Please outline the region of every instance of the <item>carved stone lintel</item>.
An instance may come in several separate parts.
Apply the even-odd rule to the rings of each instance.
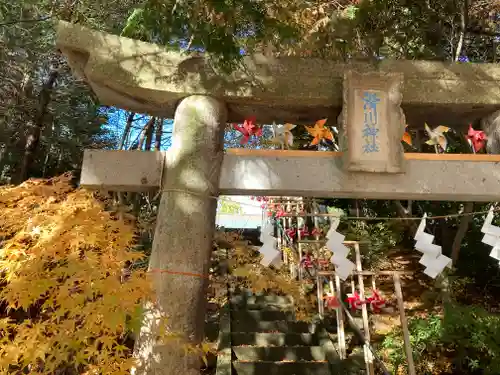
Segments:
[[[404,153],[401,141],[405,128],[406,122],[404,114],[400,106],[402,101],[403,74],[378,72],[362,73],[350,71],[344,75],[343,108],[339,120],[339,126],[342,131],[340,146],[344,156],[343,161],[345,170],[352,172],[398,173],[404,173]]]

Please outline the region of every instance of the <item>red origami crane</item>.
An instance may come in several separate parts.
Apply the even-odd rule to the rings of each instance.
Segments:
[[[314,228],[311,233],[312,236],[318,235],[318,236],[322,234],[322,233],[321,229]]]
[[[301,262],[301,266],[305,268],[312,268],[313,266],[313,262],[311,257],[310,254],[306,254],[302,259]]]
[[[283,209],[283,208],[280,207],[280,209],[279,207],[276,213],[276,217],[281,217],[285,215],[286,215],[286,213]]]
[[[240,142],[242,144],[247,144],[251,136],[258,136],[256,137],[262,136],[262,129],[258,126],[255,123],[255,117],[251,117],[253,118],[245,119],[243,126],[236,125],[238,124],[233,124],[233,128],[238,131],[242,134],[242,138]]]
[[[292,239],[294,239],[295,238],[297,234],[297,230],[294,228],[290,228],[285,231],[288,236]]]
[[[340,305],[338,300],[336,296],[330,295],[328,295],[323,298],[325,301],[325,307],[332,310],[336,309],[341,306]]]
[[[352,310],[361,309],[361,308],[364,303],[364,301],[362,301],[357,291],[354,291],[353,294],[348,294],[348,299],[347,297],[346,301],[351,309]]]
[[[310,234],[307,227],[305,226],[299,230],[301,237],[302,238],[309,236]]]
[[[368,297],[366,301],[366,302],[370,304],[370,309],[374,312],[380,312],[382,308],[386,306],[386,301],[380,296],[379,292],[374,289],[372,291],[372,296]]]
[[[482,149],[483,149],[486,143],[487,138],[485,133],[484,132],[484,131],[479,130],[475,130],[473,129],[471,124],[470,123],[468,133],[466,137],[471,144],[473,149],[474,153],[476,153]]]
[[[328,260],[324,259],[318,259],[317,263],[320,268],[324,269],[328,268],[328,266],[332,263]]]

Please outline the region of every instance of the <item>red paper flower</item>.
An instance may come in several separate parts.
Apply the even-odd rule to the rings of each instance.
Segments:
[[[473,149],[475,153],[481,150],[485,146],[487,138],[485,133],[483,132],[485,131],[478,130],[474,130],[471,125],[469,125],[469,129],[466,138],[471,142]]]
[[[262,136],[262,129],[258,126],[255,123],[255,119],[253,116],[252,118],[246,119],[243,124],[243,126],[240,126],[236,124],[233,124],[233,128],[238,131],[242,134],[241,144],[246,144],[249,140],[252,135],[257,136],[257,137]]]

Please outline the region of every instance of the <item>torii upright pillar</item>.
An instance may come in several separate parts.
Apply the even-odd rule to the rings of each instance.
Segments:
[[[153,317],[157,317],[160,313],[167,316],[169,329],[175,334],[181,334],[186,341],[196,344],[202,341],[205,307],[205,292],[209,265],[215,221],[217,203],[216,198],[222,159],[224,130],[227,114],[225,105],[217,100],[207,96],[191,96],[182,100],[175,112],[172,146],[163,164],[161,200],[158,213],[149,269],[152,273],[154,287],[157,300],[155,306],[147,309],[145,319],[136,346],[135,353],[140,363],[135,371],[137,375],[168,375],[172,374],[199,375],[200,367],[200,355],[186,356],[181,342],[175,340],[159,343],[157,339],[163,328]],[[169,269],[178,273],[168,273]]]

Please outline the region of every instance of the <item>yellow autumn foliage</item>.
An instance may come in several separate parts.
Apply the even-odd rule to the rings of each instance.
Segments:
[[[227,236],[225,240],[230,244],[233,249],[229,263],[231,275],[238,279],[231,282],[242,288],[246,288],[255,293],[266,292],[281,295],[286,295],[292,297],[294,301],[295,316],[298,320],[309,321],[315,314],[316,296],[307,296],[300,282],[292,278],[286,266],[278,268],[261,266],[260,261],[261,256],[254,247],[248,245],[247,241],[242,241],[240,236],[236,234],[231,237]]]
[[[85,190],[71,188],[69,175],[50,180],[30,180],[18,186],[0,187],[0,374],[18,374],[29,368],[31,374],[56,374],[69,367],[73,367],[77,373],[96,374],[127,374],[132,363],[130,345],[127,346],[127,334],[140,324],[142,302],[151,298],[152,289],[144,271],[133,270],[124,275],[124,265],[139,261],[144,255],[131,249],[135,239],[133,223],[118,218],[106,211],[104,203]]]

